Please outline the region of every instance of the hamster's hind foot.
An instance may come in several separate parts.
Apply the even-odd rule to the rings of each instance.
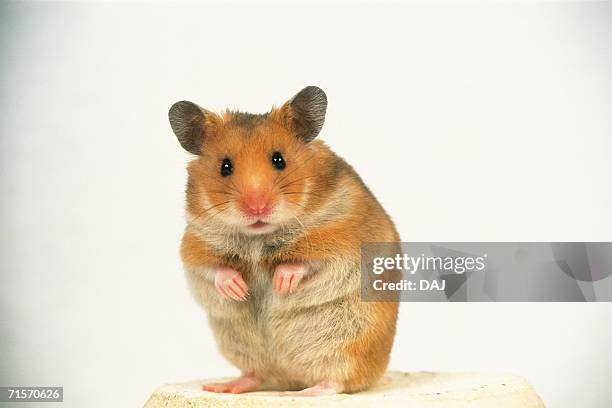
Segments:
[[[311,387],[298,391],[288,391],[280,393],[281,396],[298,397],[320,396],[324,396],[337,394],[341,392],[341,388],[338,384],[331,382],[326,381],[322,381]]]
[[[249,373],[243,375],[236,379],[225,383],[212,383],[203,385],[202,389],[206,391],[218,393],[231,393],[235,394],[253,391],[256,391],[263,381],[253,373]]]

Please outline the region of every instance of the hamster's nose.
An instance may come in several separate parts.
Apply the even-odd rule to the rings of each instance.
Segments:
[[[266,215],[270,213],[272,208],[271,203],[271,198],[269,193],[259,190],[253,190],[255,191],[250,191],[244,194],[242,202],[243,211],[247,214],[251,216],[261,216]]]

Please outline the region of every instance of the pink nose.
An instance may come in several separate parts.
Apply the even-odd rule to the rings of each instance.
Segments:
[[[269,194],[261,191],[251,191],[244,195],[243,200],[243,208],[244,212],[251,216],[260,216],[268,214],[271,210],[271,202]]]

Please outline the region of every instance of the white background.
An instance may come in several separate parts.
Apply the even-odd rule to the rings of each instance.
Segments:
[[[182,230],[186,154],[172,135],[166,113],[173,102],[187,98],[215,111],[228,107],[261,113],[282,102],[306,85],[316,84],[327,92],[330,107],[321,137],[353,164],[393,217],[405,241],[612,241],[612,140],[612,3],[393,4],[389,3],[232,4],[1,3],[1,78],[0,127],[1,187],[1,385],[64,385],[66,407],[140,406],[158,384],[238,373],[217,353],[204,316],[187,291],[177,251]],[[511,371],[527,376],[550,407],[608,407],[612,402],[612,304],[403,304],[390,368],[406,370]]]

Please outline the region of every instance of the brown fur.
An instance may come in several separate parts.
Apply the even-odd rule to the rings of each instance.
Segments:
[[[293,389],[311,386],[320,381],[330,381],[340,385],[343,392],[352,392],[368,388],[381,377],[386,368],[395,332],[398,304],[393,302],[362,302],[360,298],[360,244],[367,242],[398,242],[399,237],[389,217],[352,168],[319,140],[306,143],[295,135],[292,127],[287,125],[288,104],[265,115],[251,115],[233,112],[218,115],[207,112],[208,130],[199,156],[188,164],[187,205],[188,225],[181,245],[181,254],[194,296],[204,306],[221,352],[244,372],[254,372],[265,380],[270,387]],[[240,203],[245,192],[255,187],[269,189],[274,206],[279,206],[279,229],[260,235],[243,234],[240,225]],[[213,286],[214,268],[219,265],[231,266],[240,272],[251,291],[246,302],[225,301]],[[271,280],[275,265],[293,261],[304,262],[310,270],[294,293],[280,295],[272,289]],[[288,166],[279,172],[271,166],[270,157],[274,151],[282,152]],[[229,178],[219,175],[220,162],[229,157],[234,164],[234,172]]]

